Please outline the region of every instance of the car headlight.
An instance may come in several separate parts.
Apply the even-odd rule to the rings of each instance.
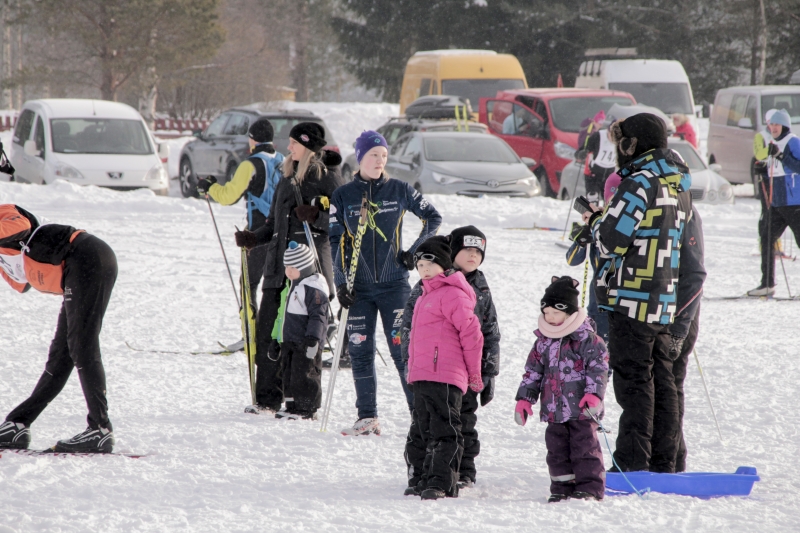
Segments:
[[[534,184],[538,182],[534,176],[532,176],[527,178],[521,179],[516,182],[517,184],[529,187],[533,186]]]
[[[719,194],[717,190],[713,189],[709,189],[706,198],[707,201],[712,203],[717,202],[719,198]]]
[[[457,183],[464,182],[465,180],[461,178],[442,174],[436,172],[432,172],[432,176],[434,181],[439,184],[443,185],[447,185]]]
[[[555,142],[553,146],[556,155],[561,158],[568,159],[573,159],[574,157],[575,149],[569,145],[561,142]]]
[[[733,196],[733,190],[731,184],[726,183],[721,185],[718,192],[721,201],[726,201],[730,200]]]
[[[54,173],[57,177],[62,178],[67,180],[76,179],[84,179],[84,176],[78,170],[71,166],[64,163],[55,163]]]
[[[147,172],[144,179],[145,181],[156,180],[163,181],[167,181],[167,173],[162,164],[158,163]]]

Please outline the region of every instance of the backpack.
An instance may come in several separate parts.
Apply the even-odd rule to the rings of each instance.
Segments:
[[[248,225],[252,228],[252,213],[256,209],[262,213],[265,217],[269,216],[270,208],[276,187],[282,176],[281,166],[285,158],[282,153],[276,152],[272,157],[264,152],[260,152],[251,155],[248,159],[259,158],[264,164],[266,175],[264,189],[261,194],[257,196],[248,190],[247,193],[247,203]]]

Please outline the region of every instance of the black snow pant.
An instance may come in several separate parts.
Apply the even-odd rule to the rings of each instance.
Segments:
[[[696,315],[690,326],[688,334],[684,341],[680,355],[673,365],[673,371],[678,398],[680,433],[676,454],[675,465],[675,472],[684,472],[686,469],[687,447],[683,433],[683,419],[685,410],[684,391],[684,384],[688,369],[688,365],[692,355],[699,331],[699,309]]]
[[[475,459],[480,452],[480,444],[476,428],[477,418],[476,412],[479,405],[479,394],[469,390],[462,397],[460,416],[462,427],[461,433],[464,441],[462,456],[459,469],[459,480],[467,478],[475,483],[477,477]],[[404,455],[408,471],[409,486],[417,486],[422,478],[423,467],[426,454],[426,442],[420,431],[415,408],[412,412],[412,420],[410,429],[407,437]]]
[[[280,347],[277,343],[273,343],[271,334],[280,306],[280,295],[283,288],[271,288],[263,287],[262,292],[262,297],[256,321],[256,400],[258,405],[278,410],[283,402],[283,367]]]
[[[793,232],[796,242],[800,248],[800,206],[773,207],[765,211],[762,208],[762,215],[759,221],[759,232],[761,244],[761,263],[762,277],[761,286],[770,287],[775,286],[775,244],[783,234],[787,227]],[[769,242],[769,246],[764,244]]]
[[[676,456],[680,433],[678,398],[673,371],[673,361],[669,353],[669,325],[643,323],[613,311],[609,316],[609,342],[610,366],[613,370],[613,383],[616,400],[622,409],[620,418],[614,458],[622,471],[674,472]]]
[[[87,423],[89,427],[113,429],[108,416],[105,373],[101,358],[99,338],[103,320],[117,276],[118,268],[115,254],[107,244],[95,236],[83,233],[70,244],[70,249],[65,257],[63,278],[64,298],[58,318],[56,333],[51,343],[45,369],[30,397],[8,414],[6,420],[30,425],[63,389],[74,367],[76,367],[88,410]]]
[[[606,168],[592,165],[590,174],[584,174],[586,197],[590,202],[600,205],[604,198],[604,193],[605,183],[608,177],[614,172],[615,168]]]
[[[316,353],[313,358],[308,358],[306,353],[308,348],[304,343],[285,343],[281,343],[281,354],[284,369],[283,378],[283,388],[285,395],[286,407],[289,412],[309,415],[315,413],[321,405],[321,357],[322,349],[318,344]]]
[[[267,255],[267,245],[261,245],[253,248],[247,251],[248,275],[248,281],[250,289],[250,298],[254,307],[258,309],[257,289],[262,278]]]
[[[590,420],[569,420],[564,423],[548,423],[545,435],[547,454],[546,459],[551,479],[550,493],[570,496],[576,491],[589,493],[599,498],[603,498],[605,489],[605,473],[602,452],[597,436],[597,424]]]
[[[414,402],[414,417],[420,437],[425,443],[425,457],[420,480],[417,485],[420,489],[437,488],[444,491],[449,496],[456,497],[458,493],[459,466],[463,450],[464,441],[461,432],[460,414],[462,399],[462,390],[451,384],[426,381],[420,381],[413,384]]]

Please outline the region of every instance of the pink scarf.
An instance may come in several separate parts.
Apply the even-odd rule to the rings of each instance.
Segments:
[[[553,339],[558,339],[569,335],[577,330],[584,322],[587,316],[587,312],[584,308],[580,308],[577,312],[571,315],[561,324],[557,326],[552,325],[546,322],[543,312],[539,317],[538,322],[538,328],[541,333],[547,337]]]

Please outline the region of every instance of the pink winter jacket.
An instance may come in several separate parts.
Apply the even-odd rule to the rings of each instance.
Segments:
[[[460,271],[440,274],[432,279],[422,281],[424,291],[415,304],[409,341],[408,382],[427,381],[452,384],[466,393],[468,385],[468,377],[473,375],[480,376],[483,341],[479,320],[474,313],[476,299],[474,291]]]

